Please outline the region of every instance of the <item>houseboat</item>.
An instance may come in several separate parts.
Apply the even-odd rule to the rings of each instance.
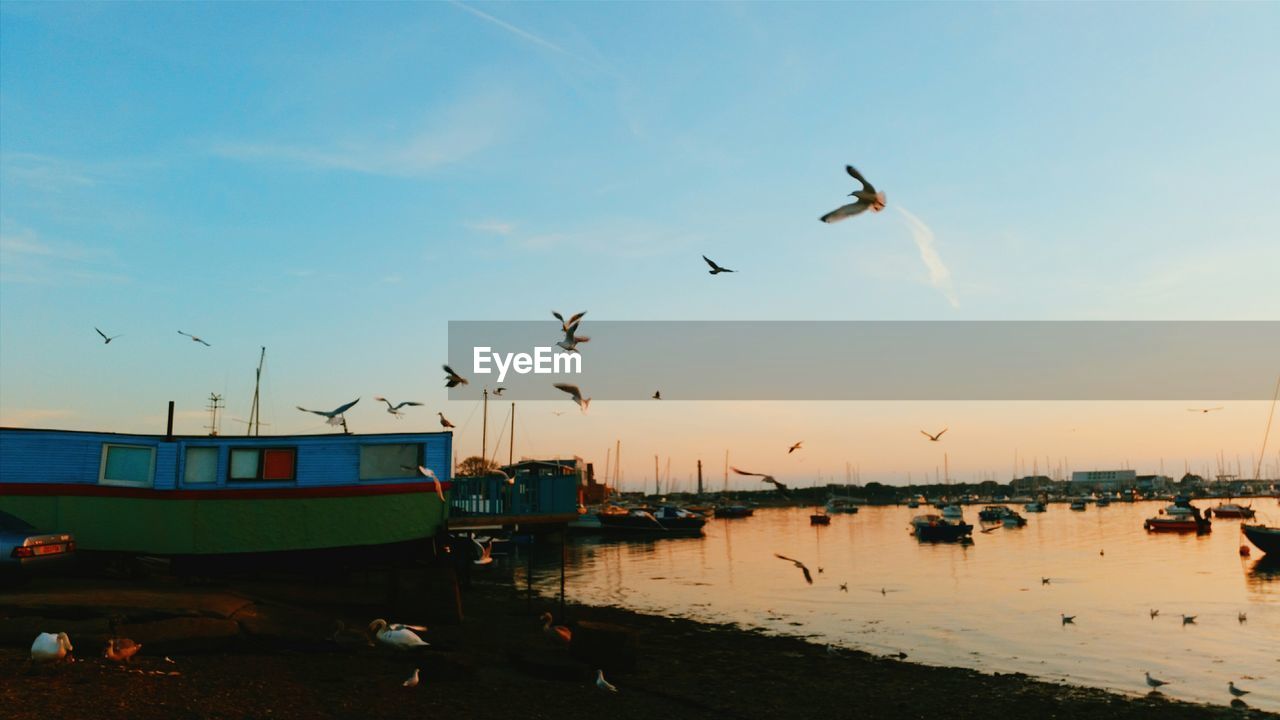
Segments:
[[[0,508],[36,526],[55,527],[74,534],[82,555],[157,556],[184,562],[265,559],[296,561],[310,557],[391,560],[420,558],[432,537],[447,524],[452,437],[450,433],[335,434],[236,437],[149,435],[0,427]],[[418,466],[432,470],[439,482],[421,477]]]

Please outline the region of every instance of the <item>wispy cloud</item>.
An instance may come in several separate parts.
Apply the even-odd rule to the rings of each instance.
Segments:
[[[56,244],[43,241],[33,230],[25,229],[0,229],[0,282],[16,282],[36,284],[50,284],[66,281],[96,281],[123,282],[129,280],[126,276],[100,269],[103,264],[112,263],[112,253],[101,249],[71,244]]]
[[[484,220],[464,223],[470,229],[479,232],[490,233],[502,235],[509,235],[516,230],[515,224],[510,222],[495,220]]]
[[[26,427],[36,424],[46,424],[50,421],[72,417],[76,414],[72,411],[63,409],[8,409],[0,417],[0,425],[12,427]]]
[[[79,164],[57,158],[28,153],[5,153],[0,156],[0,165],[5,184],[29,187],[46,192],[62,192],[72,188],[91,186],[97,182],[90,170]]]
[[[522,116],[521,102],[512,93],[494,91],[469,96],[440,111],[433,113],[433,119],[409,136],[392,141],[358,139],[333,142],[326,145],[265,142],[229,142],[217,144],[212,148],[215,154],[245,161],[277,161],[324,169],[339,169],[375,175],[407,177],[424,175],[473,155],[499,142],[506,132],[509,119]]]
[[[934,247],[934,233],[924,222],[900,206],[895,206],[906,220],[921,257],[929,273],[929,283],[943,293],[953,307],[958,307],[959,303],[951,279],[951,272],[945,265]]]
[[[560,46],[544,38],[461,2],[457,0],[451,0],[453,5],[466,11],[471,14],[508,31],[536,45],[587,64],[592,64],[584,59],[571,53]]]

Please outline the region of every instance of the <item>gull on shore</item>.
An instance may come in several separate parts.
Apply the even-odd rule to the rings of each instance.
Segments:
[[[701,256],[707,264],[711,267],[709,274],[715,275],[724,272],[736,272],[736,271],[720,266],[705,255]]]
[[[581,390],[576,385],[561,383],[557,383],[552,386],[568,394],[572,397],[571,398],[580,408],[582,413],[586,414],[591,399],[583,397]]]
[[[791,562],[796,567],[802,570],[804,578],[809,585],[813,584],[812,576],[806,565],[800,561],[775,553],[775,557],[781,559]]]
[[[129,662],[133,656],[141,649],[142,645],[128,638],[112,638],[108,640],[103,653],[104,657],[115,662]]]
[[[398,650],[407,650],[429,646],[415,631],[422,632],[428,631],[425,626],[410,625],[398,623],[389,623],[384,619],[379,618],[370,623],[369,630],[374,633],[377,640],[383,644]]]
[[[103,339],[105,344],[109,344],[113,340],[123,335],[108,336],[95,326],[95,330]]]
[[[598,668],[595,683],[596,687],[602,690],[615,693],[618,692],[617,687],[608,682],[604,677],[602,670]]]
[[[1062,625],[1070,624],[1074,624],[1074,620],[1076,616],[1067,616],[1064,614],[1060,614],[1061,622]]]
[[[1234,681],[1229,681],[1229,687],[1228,687],[1230,694],[1238,698],[1248,694],[1252,691],[1245,690],[1238,688],[1234,685]]]
[[[186,336],[192,339],[192,341],[200,343],[206,346],[212,347],[209,343],[197,336],[179,330],[178,333],[182,335]]]
[[[826,214],[820,218],[821,222],[832,224],[861,213],[868,209],[877,212],[882,211],[886,205],[886,195],[882,192],[878,192],[852,165],[846,165],[846,172],[861,184],[862,188],[851,193],[850,196],[857,198],[856,202],[844,205]]]
[[[306,409],[300,406],[296,406],[298,410],[305,412],[312,413],[327,418],[326,423],[332,426],[337,426],[343,423],[342,414],[360,401],[358,397],[357,399],[343,405],[331,411],[322,411]]]
[[[1156,689],[1164,685],[1170,684],[1169,682],[1153,678],[1148,672],[1144,672],[1146,680],[1146,684],[1151,688]]]
[[[1182,624],[1185,625],[1191,624],[1195,624],[1197,616],[1188,616],[1184,614],[1182,617]]]

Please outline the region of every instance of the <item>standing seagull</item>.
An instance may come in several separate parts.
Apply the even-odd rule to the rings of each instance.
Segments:
[[[886,204],[886,198],[884,192],[878,192],[854,167],[847,165],[846,172],[852,177],[860,182],[863,187],[849,195],[857,198],[856,202],[842,206],[820,218],[822,222],[830,224],[858,214],[868,209],[878,213],[883,210]]]
[[[327,418],[326,423],[332,426],[342,425],[344,422],[343,413],[356,404],[360,398],[357,399],[343,405],[331,411],[320,411],[307,409],[300,406],[296,406],[298,410],[319,415]]]
[[[813,584],[812,576],[808,568],[800,561],[775,553],[775,557],[781,559],[791,562],[796,567],[802,570],[805,579],[808,584]]]
[[[1252,691],[1240,689],[1235,686],[1233,681],[1229,681],[1229,692],[1234,696],[1238,698],[1248,694]]]
[[[789,448],[788,454],[794,453],[793,452],[798,449],[802,449],[802,441],[798,441]]]
[[[1211,408],[1188,408],[1187,410],[1191,412],[1208,413],[1214,411],[1218,411],[1224,409],[1223,407],[1213,407]]]
[[[602,670],[598,669],[595,683],[598,688],[605,691],[617,693],[618,689],[604,678]]]
[[[935,435],[922,430],[920,432],[924,435],[929,438],[930,441],[935,442],[939,441],[940,437],[950,428],[945,428],[941,431],[940,431]]]
[[[567,320],[557,311],[552,311],[553,316],[561,321],[561,331],[568,331],[570,327],[578,324],[580,320],[584,317],[587,311],[583,311],[573,315]]]
[[[736,272],[736,271],[720,266],[703,254],[704,261],[712,268],[708,273],[714,275],[724,272]]]
[[[571,395],[574,402],[578,404],[584,414],[586,413],[590,402],[590,398],[584,398],[579,388],[575,385],[569,384],[557,383],[552,386]]]
[[[452,388],[458,385],[466,385],[470,383],[466,378],[456,373],[446,364],[442,366],[447,375],[446,378],[446,388]]]
[[[95,331],[103,338],[105,344],[109,344],[113,340],[123,335],[108,336],[99,329],[95,327]]]
[[[420,677],[418,668],[415,669],[411,677],[406,680],[401,684],[405,687],[416,687],[419,683]]]
[[[1157,679],[1150,676],[1149,672],[1144,672],[1146,679],[1146,684],[1153,689],[1157,689],[1162,686],[1170,683],[1169,682]]]
[[[440,419],[441,426],[447,429],[452,428],[456,428],[456,426],[443,416],[442,412],[438,412]]]
[[[199,337],[179,330],[178,333],[182,335],[186,336],[190,338],[194,341],[205,345],[206,346],[211,346],[210,344]]]
[[[408,406],[423,406],[422,402],[405,401],[393,406],[389,400],[382,396],[374,396],[374,401],[381,401],[387,404],[387,412],[395,416],[399,419],[404,415],[400,408]]]

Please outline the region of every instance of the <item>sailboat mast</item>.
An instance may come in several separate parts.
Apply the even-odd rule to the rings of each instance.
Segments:
[[[511,404],[511,431],[509,441],[509,466],[513,464],[514,445],[515,425],[515,404],[513,400]]]
[[[246,435],[259,435],[260,429],[260,412],[259,408],[260,390],[260,383],[261,375],[265,358],[265,346],[261,346],[260,360],[255,373],[255,386],[252,400],[251,409],[246,431]]]
[[[482,434],[480,471],[483,473],[486,469],[487,437],[487,409],[488,391],[486,387],[483,392]]]
[[[724,470],[724,492],[728,493],[728,479],[729,457],[729,451],[730,450],[726,449],[725,457]]]
[[[654,457],[655,461],[655,495],[661,495],[660,486],[659,463],[659,458],[656,453]]]

